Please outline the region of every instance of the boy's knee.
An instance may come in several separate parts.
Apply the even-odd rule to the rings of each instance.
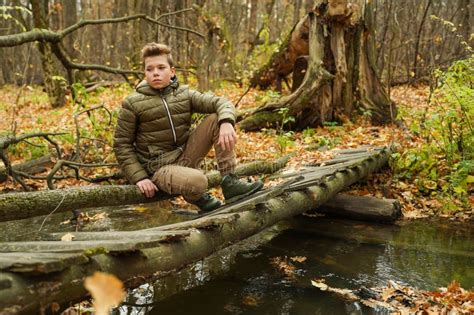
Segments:
[[[191,193],[200,195],[205,193],[207,191],[208,183],[207,177],[204,174],[196,172],[197,173],[190,174],[189,178],[188,176],[190,187],[191,185]]]

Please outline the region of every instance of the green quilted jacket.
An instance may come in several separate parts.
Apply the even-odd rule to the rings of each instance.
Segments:
[[[160,167],[175,162],[181,154],[188,139],[191,125],[191,117],[193,113],[217,113],[219,122],[223,120],[235,123],[236,112],[232,103],[224,98],[191,90],[186,86],[180,86],[176,77],[168,87],[158,90],[150,87],[146,81],[142,81],[137,87],[135,92],[125,98],[122,105],[114,135],[114,151],[121,170],[132,184],[149,177]]]

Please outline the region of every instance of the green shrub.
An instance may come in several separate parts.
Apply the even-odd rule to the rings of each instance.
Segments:
[[[443,201],[446,211],[458,210],[460,206],[469,207],[468,195],[472,190],[474,166],[474,134],[472,125],[474,114],[474,56],[456,62],[445,72],[435,71],[435,85],[429,106],[424,112],[416,112],[411,115],[412,122],[408,125],[411,132],[421,137],[426,141],[420,147],[410,148],[392,155],[391,164],[393,171],[398,178],[413,180],[421,193],[439,196]]]

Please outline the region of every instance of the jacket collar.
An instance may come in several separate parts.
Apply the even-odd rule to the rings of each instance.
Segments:
[[[165,87],[160,89],[156,89],[150,86],[146,81],[146,80],[141,81],[136,88],[137,92],[142,94],[151,96],[156,95],[167,95],[175,91],[179,86],[179,84],[177,76],[174,76],[171,81],[169,85]]]

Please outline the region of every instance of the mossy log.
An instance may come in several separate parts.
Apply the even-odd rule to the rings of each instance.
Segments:
[[[235,213],[221,214],[217,213],[188,222],[188,225],[181,223],[180,230],[189,231],[189,235],[180,241],[168,243],[161,243],[155,247],[129,252],[125,255],[103,253],[90,256],[88,263],[74,264],[60,272],[48,275],[33,277],[20,273],[6,272],[0,273],[0,278],[10,282],[0,292],[0,312],[15,314],[20,313],[37,312],[41,308],[49,310],[54,302],[63,305],[86,298],[87,293],[83,285],[83,278],[98,270],[114,274],[127,283],[136,286],[150,279],[152,275],[177,269],[199,260],[226,246],[253,235],[280,221],[308,211],[321,205],[336,195],[339,191],[372,173],[387,163],[389,153],[383,150],[350,167],[338,170],[322,178],[313,186],[308,186],[301,190],[285,192],[257,205],[254,209]],[[154,230],[167,230],[165,225]],[[216,220],[213,224],[213,215]],[[172,228],[176,230],[176,225]]]
[[[153,198],[147,198],[141,194],[136,185],[116,185],[114,186],[89,186],[73,188],[34,192],[9,193],[0,195],[0,222],[21,219],[48,214],[52,212],[64,212],[82,208],[133,204],[148,203],[170,198],[169,194],[159,193]],[[275,172],[284,167],[289,160],[289,156],[285,156],[274,161],[256,161],[244,164],[236,168],[235,173],[239,176],[270,174]],[[209,187],[214,187],[220,184],[221,176],[219,172],[215,171],[207,173]]]
[[[322,206],[314,211],[316,212],[346,218],[365,221],[387,222],[391,223],[400,217],[401,213],[401,206],[398,200],[392,199],[381,199],[373,197],[363,196],[355,196],[344,194],[338,194]]]

